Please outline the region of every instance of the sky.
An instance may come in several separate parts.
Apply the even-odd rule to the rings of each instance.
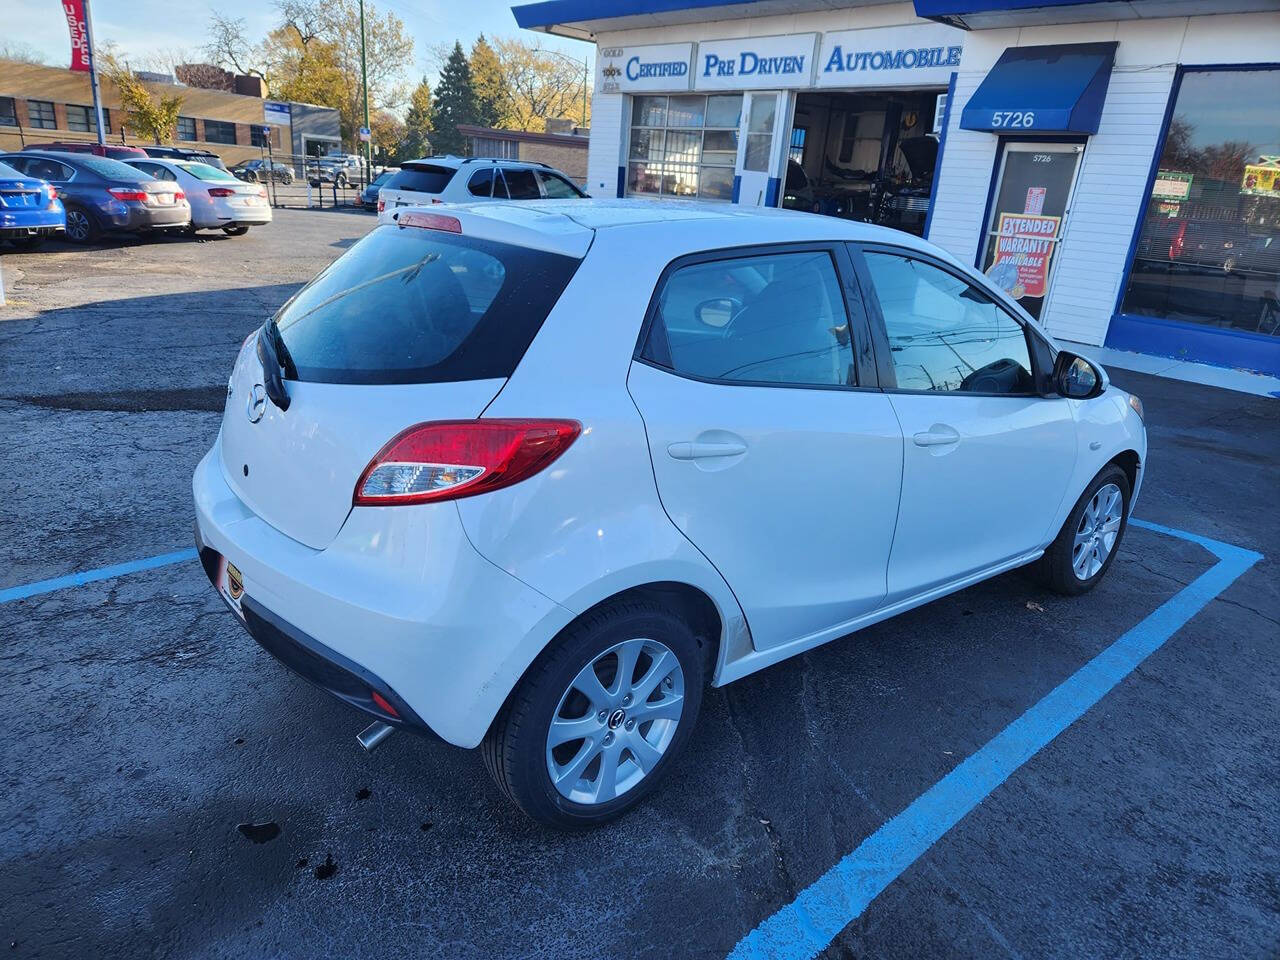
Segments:
[[[415,64],[409,75],[427,75],[434,85],[438,69],[430,49],[459,39],[467,50],[480,32],[487,36],[520,35],[578,59],[595,51],[591,44],[518,29],[509,3],[498,0],[365,0],[374,7],[393,12],[403,20],[415,42]],[[96,41],[114,41],[128,57],[141,57],[150,52],[180,50],[198,54],[206,42],[208,18],[215,4],[205,0],[183,3],[176,0],[90,0]],[[6,38],[30,45],[46,56],[51,65],[68,65],[70,56],[68,35],[59,0],[0,0],[5,9]],[[244,18],[252,36],[261,37],[276,23],[273,4],[260,0],[217,0],[216,7],[222,14]]]

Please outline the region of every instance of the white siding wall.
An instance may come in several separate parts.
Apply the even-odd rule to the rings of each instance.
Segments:
[[[592,100],[591,131],[589,139],[588,170],[586,192],[596,198],[611,198],[616,196],[618,170],[625,133],[623,129],[624,94],[594,92]]]
[[[992,134],[960,130],[961,110],[1003,50],[1011,46],[1117,40],[1119,44],[1098,133],[1088,139],[1073,204],[1042,319],[1057,338],[1098,345],[1102,343],[1120,290],[1134,228],[1144,209],[1146,184],[1177,66],[1274,61],[1274,39],[1280,35],[1280,14],[1265,13],[1080,24],[977,31],[967,35],[942,162],[929,238],[967,264],[976,262],[998,139]]]

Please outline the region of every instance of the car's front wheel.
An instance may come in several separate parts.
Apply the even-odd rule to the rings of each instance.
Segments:
[[[236,226],[223,227],[223,232],[229,236],[241,236],[247,234],[249,227],[242,225]]]
[[[486,766],[501,790],[532,818],[550,826],[579,830],[613,819],[639,802],[664,776],[690,736],[697,717],[704,683],[703,652],[691,629],[683,620],[656,602],[639,600],[617,603],[589,615],[565,630],[527,673],[493,723],[482,746]]]
[[[1077,595],[1092,589],[1104,576],[1113,562],[1126,529],[1131,489],[1127,474],[1119,467],[1112,463],[1096,476],[1077,502],[1057,536],[1033,568],[1038,579],[1055,592],[1067,595]]]

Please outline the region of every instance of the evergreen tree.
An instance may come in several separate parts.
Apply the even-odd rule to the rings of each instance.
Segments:
[[[460,43],[456,43],[442,71],[432,114],[432,125],[435,132],[432,141],[437,153],[464,155],[466,139],[457,129],[458,124],[474,124],[478,122],[476,97],[468,61]]]
[[[499,59],[493,48],[481,33],[472,47],[469,62],[476,99],[477,122],[488,127],[505,126],[502,122],[508,97],[507,85]]]
[[[401,159],[409,160],[427,156],[432,153],[433,113],[431,90],[427,79],[423,77],[412,92],[405,120],[406,131],[405,137],[397,151]]]

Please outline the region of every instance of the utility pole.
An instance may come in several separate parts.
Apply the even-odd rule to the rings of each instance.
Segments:
[[[365,185],[369,184],[371,177],[371,149],[372,145],[369,105],[367,73],[365,24],[364,0],[360,0],[359,6],[360,16],[361,54],[362,80],[364,115],[364,128],[370,132],[369,140],[364,141],[365,167]]]
[[[96,131],[98,146],[105,146],[104,126],[96,61],[93,45],[92,15],[90,9],[90,0],[83,0],[83,5],[85,18],[86,48],[91,84],[91,88],[96,121]]]

